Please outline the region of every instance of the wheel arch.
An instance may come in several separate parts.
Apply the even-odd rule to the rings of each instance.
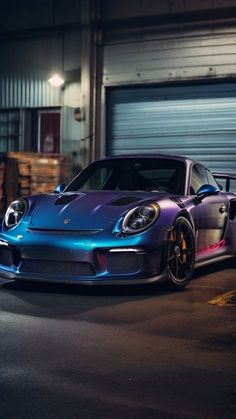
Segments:
[[[185,210],[183,210],[179,212],[178,213],[175,218],[174,222],[174,224],[177,219],[177,218],[182,217],[186,218],[188,220],[192,227],[194,231],[194,234],[196,230],[195,229],[195,224],[193,219],[189,212]]]

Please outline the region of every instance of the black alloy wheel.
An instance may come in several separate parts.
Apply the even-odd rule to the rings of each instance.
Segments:
[[[191,279],[193,273],[195,261],[195,238],[194,234],[193,229],[190,223],[186,218],[182,217],[178,217],[175,222],[174,226],[170,232],[167,247],[167,276],[168,284],[173,288],[177,289],[181,289],[185,287]]]

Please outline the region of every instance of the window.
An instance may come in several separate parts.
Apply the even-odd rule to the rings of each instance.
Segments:
[[[8,109],[10,110],[0,110],[0,152],[15,151],[19,151],[20,147],[20,110]]]
[[[46,153],[60,153],[60,129],[61,119],[60,108],[35,108],[33,109],[23,109],[24,122],[23,127],[24,147],[24,151]]]
[[[44,109],[4,109],[0,110],[0,152],[21,151],[26,151],[48,153],[59,153],[60,149],[60,108],[46,108]]]
[[[60,110],[51,109],[47,109],[43,110],[38,110],[38,151],[44,153],[59,153],[60,147]]]
[[[171,193],[184,194],[185,175],[186,171],[184,162],[169,159],[151,158],[119,158],[117,159],[108,159],[103,161],[99,161],[92,164],[77,176],[72,183],[68,186],[67,191],[86,190],[119,190],[166,191]]]
[[[209,170],[198,164],[195,164],[192,169],[191,179],[190,186],[190,194],[192,195],[196,194],[196,193],[200,187],[206,184],[209,184],[218,187],[217,183]]]
[[[99,190],[104,189],[104,185],[108,182],[111,175],[112,175],[111,170],[111,169],[105,167],[101,167],[103,168],[98,169],[93,173],[91,175],[85,182],[83,185],[83,189],[86,190]]]
[[[209,184],[217,187],[218,189],[219,187],[219,186],[212,174],[208,169],[206,170],[208,181]]]

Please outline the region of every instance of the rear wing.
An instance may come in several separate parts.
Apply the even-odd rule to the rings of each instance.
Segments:
[[[236,174],[226,173],[213,173],[213,175],[217,182],[220,184],[226,192],[232,192],[236,193]],[[221,181],[223,184],[221,185]]]

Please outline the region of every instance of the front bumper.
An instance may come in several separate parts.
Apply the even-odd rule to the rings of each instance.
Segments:
[[[93,237],[73,234],[65,236],[64,234],[55,235],[42,232],[32,232],[28,231],[23,234],[11,236],[3,234],[0,235],[0,276],[10,279],[85,284],[140,284],[164,280],[165,274],[163,268],[163,236],[154,246],[146,245],[140,236],[123,238],[106,238],[102,232]]]

